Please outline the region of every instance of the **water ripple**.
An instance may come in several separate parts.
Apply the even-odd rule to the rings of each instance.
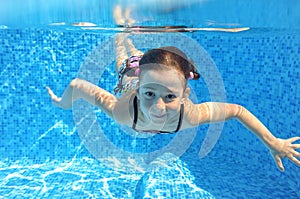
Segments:
[[[120,171],[105,166],[96,159],[85,157],[79,158],[75,155],[71,161],[67,162],[62,162],[54,161],[41,164],[26,164],[27,160],[24,159],[15,163],[0,162],[0,175],[1,179],[0,186],[0,195],[6,198],[17,198],[22,196],[22,198],[118,198],[143,198],[147,196],[151,198],[162,197],[168,195],[171,197],[174,193],[174,198],[190,198],[190,196],[202,196],[199,198],[213,198],[209,193],[197,187],[193,182],[194,178],[185,166],[180,159],[170,165],[158,164],[159,160],[153,163],[147,172],[140,172],[132,173],[132,169],[128,172]]]

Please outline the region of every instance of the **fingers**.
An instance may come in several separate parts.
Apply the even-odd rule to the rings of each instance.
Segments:
[[[295,156],[299,158],[300,158],[300,153],[296,151],[294,151],[292,152],[293,156]]]
[[[296,165],[300,166],[300,160],[296,159],[299,158],[300,158],[300,153],[297,151],[295,150],[300,148],[300,144],[292,144],[290,145],[292,149],[291,153],[287,156],[289,160],[296,164]],[[291,143],[292,143],[296,141],[300,140],[300,137],[294,137],[287,140]]]
[[[291,137],[293,138],[289,138],[288,141],[292,142],[291,143],[296,141],[299,140],[300,140],[300,137]]]
[[[292,154],[288,156],[289,159],[297,165],[300,166],[300,160],[297,159],[297,157],[300,158],[300,153],[294,150],[293,152],[292,150]]]
[[[278,168],[283,172],[284,172],[284,168],[280,157],[279,155],[274,155],[276,156],[273,156]]]
[[[292,156],[288,157],[288,158],[297,165],[300,166],[300,161],[296,158],[293,156]]]
[[[283,141],[285,141],[285,146],[281,151],[276,151],[272,154],[275,161],[279,169],[283,172],[284,172],[284,169],[281,158],[286,157],[291,161],[298,166],[300,166],[300,162],[299,157],[300,159],[300,153],[295,149],[299,149],[300,148],[300,144],[291,144],[294,142],[300,140],[300,137],[293,137]]]
[[[53,102],[59,102],[60,100],[61,99],[57,97],[51,89],[47,86],[46,88],[48,91],[48,93],[51,98]]]
[[[292,148],[296,149],[300,148],[300,144],[292,144],[292,146],[291,144]]]
[[[51,91],[50,87],[46,86],[46,88],[48,92],[48,94],[52,97],[54,94],[52,90]]]
[[[292,143],[298,140],[300,140],[300,137],[292,137],[294,138],[290,138],[289,141]],[[300,144],[291,144],[291,147],[294,149],[300,149]],[[299,153],[298,153],[296,150],[294,155],[297,155],[295,156],[300,157]]]

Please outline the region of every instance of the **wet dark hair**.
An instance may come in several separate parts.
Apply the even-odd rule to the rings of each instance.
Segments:
[[[147,64],[159,64],[165,66],[163,67],[168,67],[174,69],[174,68],[179,72],[185,76],[183,77],[187,80],[191,79],[196,80],[200,79],[200,75],[193,61],[187,57],[187,55],[182,51],[176,47],[172,46],[165,46],[167,47],[162,47],[154,49],[152,49],[146,52],[142,57],[139,63],[141,73],[146,70],[148,70],[152,68]],[[191,78],[191,71],[192,73],[192,77],[194,78]]]

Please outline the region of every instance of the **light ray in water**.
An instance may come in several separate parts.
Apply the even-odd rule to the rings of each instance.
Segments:
[[[70,131],[69,128],[70,127],[66,124],[61,120],[57,122],[45,132],[41,135],[40,136],[33,145],[32,145],[30,149],[31,149],[31,150],[35,148],[36,146],[40,141],[42,139],[49,134],[52,130],[56,129],[60,129],[63,131],[61,131],[63,135],[68,136],[69,136],[73,135],[76,131],[76,127],[72,127],[74,128]]]
[[[0,181],[0,190],[13,190],[8,192],[6,191],[1,192],[3,197],[14,198],[21,196],[31,198],[54,198],[58,196],[66,198],[77,196],[81,198],[119,198],[120,196],[127,199],[132,198],[138,198],[135,191],[137,189],[142,191],[138,194],[142,196],[153,195],[159,198],[164,196],[160,194],[166,194],[166,187],[171,190],[176,191],[178,196],[184,196],[182,198],[188,194],[192,194],[196,198],[201,198],[198,196],[207,196],[202,198],[214,198],[209,193],[201,189],[194,184],[194,178],[191,173],[187,168],[184,162],[179,159],[174,163],[166,165],[161,165],[155,164],[146,172],[140,173],[136,173],[120,171],[110,168],[93,158],[83,157],[77,157],[80,153],[82,144],[77,147],[77,152],[69,162],[61,162],[55,161],[31,165],[24,163],[29,160],[22,160],[18,163],[12,163],[6,164],[0,161],[0,171],[4,179]],[[169,156],[164,157],[169,159]]]

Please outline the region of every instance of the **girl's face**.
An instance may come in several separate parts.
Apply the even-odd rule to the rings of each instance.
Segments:
[[[165,69],[161,70],[146,70],[140,78],[140,86],[138,91],[137,96],[140,102],[140,108],[144,116],[145,120],[151,122],[152,126],[158,128],[163,128],[162,124],[165,124],[169,120],[177,116],[181,105],[188,96],[189,94],[189,88],[185,88],[183,78],[181,74],[175,70],[170,70]]]

